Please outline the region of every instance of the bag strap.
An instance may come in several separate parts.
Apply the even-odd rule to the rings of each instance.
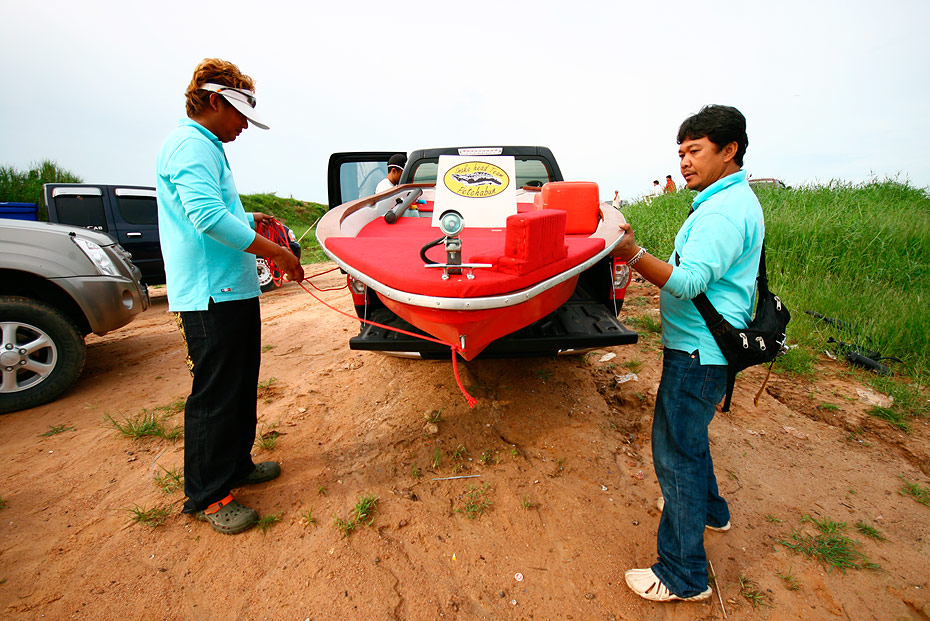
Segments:
[[[703,292],[691,299],[704,320],[712,334],[717,334],[727,329],[728,323],[723,317],[715,308]],[[757,279],[758,298],[761,299],[768,294],[768,288],[765,261],[765,241],[763,240],[758,274]],[[676,251],[675,256],[676,265],[680,265],[680,259]]]
[[[704,292],[691,299],[704,320],[713,336],[725,332],[731,327],[724,317],[717,311]],[[760,300],[768,294],[767,274],[765,264],[765,240],[763,239],[759,268],[757,277],[758,299]],[[735,384],[736,372],[731,364],[728,363],[726,392],[722,412],[729,412]],[[676,251],[675,256],[676,265],[680,265],[680,259]]]

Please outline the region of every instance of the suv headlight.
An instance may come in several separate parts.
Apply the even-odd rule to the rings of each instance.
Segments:
[[[116,276],[121,276],[116,266],[100,245],[90,240],[74,236],[73,240],[97,268],[101,274]]]

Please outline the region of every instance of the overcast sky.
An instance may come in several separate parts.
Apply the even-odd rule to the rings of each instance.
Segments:
[[[255,79],[258,109],[271,131],[251,128],[226,147],[240,193],[268,192],[326,203],[326,166],[330,153],[351,150],[403,150],[442,146],[521,144],[552,148],[567,179],[597,181],[603,198],[640,196],[668,173],[680,184],[675,136],[679,122],[708,102],[735,105],[747,116],[750,142],[744,166],[755,177],[779,177],[791,185],[895,176],[919,187],[930,187],[930,160],[924,147],[930,132],[930,1],[911,1],[651,2],[404,0],[301,2],[174,2],[0,0],[3,59],[0,68],[0,164],[25,169],[46,158],[90,182],[154,185],[154,163],[160,144],[184,114],[183,94],[196,64],[206,56],[230,60]]]

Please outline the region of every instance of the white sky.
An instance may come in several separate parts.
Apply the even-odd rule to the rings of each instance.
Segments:
[[[930,158],[920,154],[930,131],[930,3],[923,0],[735,2],[511,1],[378,0],[176,2],[0,0],[2,55],[0,71],[0,164],[24,169],[47,157],[89,182],[154,185],[154,161],[161,143],[184,114],[183,94],[196,64],[205,56],[229,59],[257,81],[258,110],[272,130],[250,129],[226,147],[239,190],[326,202],[326,167],[330,153],[351,150],[412,150],[425,147],[517,144],[549,146],[554,152],[567,179],[598,181],[603,198],[640,196],[669,173],[680,184],[675,136],[682,120],[708,102],[735,105],[747,116],[750,142],[744,167],[755,177],[779,177],[790,185],[897,175],[919,187],[930,187]]]

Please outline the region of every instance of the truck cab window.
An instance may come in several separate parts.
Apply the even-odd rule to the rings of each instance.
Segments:
[[[119,196],[117,201],[120,214],[122,218],[126,223],[140,225],[157,225],[157,205],[155,197],[127,196]]]
[[[102,196],[61,195],[56,198],[56,203],[58,214],[58,221],[63,224],[82,227],[105,232],[108,231]]]

